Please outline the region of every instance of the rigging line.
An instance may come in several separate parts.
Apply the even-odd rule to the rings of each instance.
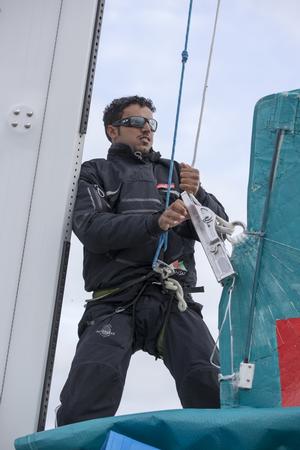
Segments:
[[[222,367],[214,363],[213,359],[217,349],[218,343],[222,334],[224,326],[226,321],[228,315],[229,332],[230,338],[230,362],[231,374],[230,376],[234,374],[234,364],[233,360],[234,348],[233,349],[234,344],[232,324],[231,315],[231,309],[232,293],[235,286],[235,276],[233,276],[232,281],[228,289],[228,301],[225,310],[224,315],[214,347],[212,353],[210,357],[210,363],[215,367],[219,369]],[[228,378],[228,375],[224,376]]]
[[[255,311],[256,305],[256,295],[258,287],[259,277],[261,265],[263,246],[264,246],[265,234],[267,221],[272,191],[274,186],[279,158],[285,133],[285,129],[279,129],[277,133],[276,141],[275,146],[275,150],[273,155],[269,179],[267,196],[265,201],[260,232],[259,233],[260,237],[258,245],[256,263],[254,276],[251,297],[250,306],[248,327],[245,350],[244,362],[249,362],[250,357],[254,320]]]
[[[165,209],[167,209],[169,205],[170,199],[171,186],[174,164],[174,160],[176,144],[178,126],[183,86],[184,75],[185,71],[185,65],[188,59],[188,52],[187,50],[192,10],[193,0],[190,0],[189,7],[187,24],[186,29],[185,42],[184,49],[181,54],[182,58],[182,65],[178,98],[177,105],[175,123],[173,138],[172,150],[171,154],[169,171],[168,180],[168,187],[166,197],[166,204]],[[161,234],[156,252],[153,260],[152,267],[154,267],[157,263],[160,252],[162,248],[167,249],[168,237],[168,233],[167,231]]]
[[[196,160],[198,147],[201,128],[204,110],[206,96],[206,92],[208,87],[208,82],[209,76],[212,57],[214,46],[216,32],[218,19],[221,0],[217,0],[217,5],[214,23],[213,31],[210,48],[209,55],[206,72],[202,96],[202,99],[200,113],[198,124],[194,148],[194,153],[192,163],[193,168]]]
[[[179,90],[177,106],[175,124],[174,131],[172,148],[171,157],[171,162],[169,170],[168,185],[166,200],[166,209],[169,205],[171,186],[172,176],[173,172],[175,151],[176,145],[177,134],[179,119],[180,110],[182,93],[183,88],[183,84],[185,69],[185,64],[188,59],[188,53],[187,49],[190,26],[191,16],[192,10],[193,0],[190,0],[187,25],[185,40],[185,45],[184,49],[182,53],[182,68],[181,73]]]

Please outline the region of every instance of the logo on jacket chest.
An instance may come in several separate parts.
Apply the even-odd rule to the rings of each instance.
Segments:
[[[187,270],[188,270],[185,265],[183,261],[175,260],[177,261],[173,261],[170,265],[174,270],[176,275],[178,276],[182,276],[186,275]]]

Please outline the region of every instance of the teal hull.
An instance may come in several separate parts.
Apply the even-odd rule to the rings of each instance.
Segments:
[[[107,434],[111,430],[162,450],[288,450],[299,450],[300,445],[300,408],[272,409],[236,408],[237,409],[214,410],[177,410],[128,415],[111,418],[99,419],[66,426],[57,429],[34,434],[18,439],[15,445],[17,450],[99,450],[104,442]]]

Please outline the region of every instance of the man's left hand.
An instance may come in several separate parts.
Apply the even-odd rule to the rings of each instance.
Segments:
[[[196,195],[200,185],[200,177],[199,170],[194,168],[189,165],[185,163],[180,163],[180,187],[182,190],[192,194]]]

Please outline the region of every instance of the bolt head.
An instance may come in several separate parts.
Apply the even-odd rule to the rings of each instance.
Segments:
[[[32,129],[37,118],[33,108],[29,105],[20,104],[12,105],[8,114],[8,126],[14,128],[15,132],[19,133],[23,133],[28,132]]]

